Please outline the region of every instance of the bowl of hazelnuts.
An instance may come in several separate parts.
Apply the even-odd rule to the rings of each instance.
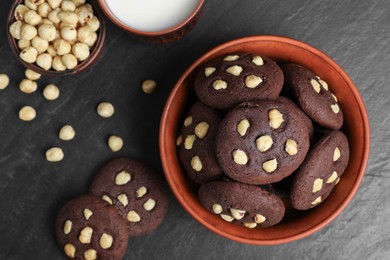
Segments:
[[[9,11],[8,20],[8,38],[11,48],[14,53],[25,67],[41,74],[54,76],[76,74],[94,65],[99,57],[103,49],[106,32],[103,16],[96,4],[92,1],[80,0],[16,0]]]

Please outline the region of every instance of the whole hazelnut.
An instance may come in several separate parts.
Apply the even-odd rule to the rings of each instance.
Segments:
[[[48,3],[52,9],[56,9],[56,8],[60,7],[62,0],[47,0]]]
[[[87,25],[91,27],[94,32],[96,32],[100,27],[100,23],[99,19],[95,16],[93,16],[87,23]]]
[[[81,5],[85,4],[86,0],[71,0],[75,3],[76,7],[80,7]]]
[[[42,3],[38,8],[38,13],[42,18],[46,18],[50,15],[49,14],[52,10],[52,9],[49,4],[45,2],[46,3]]]
[[[18,40],[22,39],[21,38],[21,29],[23,25],[24,24],[20,21],[15,21],[17,22],[12,23],[10,27],[9,26],[9,31],[12,37]]]
[[[22,50],[30,46],[31,46],[31,42],[27,40],[21,39],[18,41],[18,47]]]
[[[19,87],[19,89],[24,93],[29,94],[34,93],[37,89],[37,84],[36,82],[29,79],[24,79],[20,82]]]
[[[70,54],[67,54],[63,55],[61,59],[63,63],[67,69],[74,69],[78,64],[77,58],[74,55]]]
[[[63,150],[61,148],[57,147],[52,147],[46,151],[46,157],[47,161],[52,162],[58,162],[63,160],[64,156]]]
[[[64,125],[60,130],[59,134],[59,138],[62,140],[67,141],[72,140],[75,136],[75,131],[71,125]]]
[[[52,56],[50,54],[46,53],[42,53],[37,56],[37,58],[36,62],[38,66],[46,70],[49,70],[51,68],[52,64]]]
[[[25,7],[26,5],[29,9],[34,10],[36,11],[38,7],[39,6],[32,1],[30,0],[26,0],[24,1]]]
[[[50,45],[47,50],[47,53],[51,55],[52,57],[56,57],[57,56],[57,52],[54,47],[53,45]]]
[[[74,1],[68,0],[63,0],[61,4],[61,9],[65,11],[70,11],[74,12],[76,9],[76,5]]]
[[[9,80],[10,82],[8,75],[4,74],[0,74],[0,90],[2,90],[6,88],[9,84]]]
[[[80,42],[85,43],[91,40],[93,33],[93,31],[91,27],[87,25],[80,27],[77,31],[77,38]]]
[[[87,4],[81,6],[75,9],[77,10],[75,11],[78,16],[79,22],[81,25],[85,25],[94,15],[93,14],[93,9],[91,5]]]
[[[48,16],[49,20],[53,22],[55,24],[61,23],[60,22],[61,20],[59,19],[58,14],[60,11],[61,13],[61,9],[59,8],[55,8],[57,9],[52,10],[49,14]]]
[[[61,36],[64,40],[69,41],[73,41],[77,39],[77,30],[74,28],[69,27],[65,27],[61,29]]]
[[[90,50],[88,45],[84,43],[75,43],[77,44],[73,45],[72,50],[73,55],[80,61],[84,61],[85,60],[89,57],[90,53]]]
[[[56,99],[58,98],[60,94],[60,90],[57,86],[53,84],[50,84],[46,86],[43,91],[43,95],[46,99],[51,101]]]
[[[36,112],[34,108],[30,106],[25,106],[21,108],[19,112],[19,118],[24,121],[32,121],[36,116]]]
[[[28,24],[24,24],[21,28],[21,39],[30,40],[37,36],[37,29],[33,26]]]
[[[96,42],[98,37],[96,32],[95,31],[92,35],[91,39],[85,43],[88,45],[91,49],[95,44]]]
[[[38,36],[36,36],[31,42],[32,46],[39,52],[37,53],[42,53],[46,51],[47,50],[49,46],[49,42],[46,40],[42,39]]]
[[[58,16],[61,21],[65,23],[72,24],[77,24],[78,22],[78,17],[76,13],[75,12],[67,11],[62,11],[58,13]]]
[[[54,40],[56,36],[56,30],[55,26],[54,26],[50,24],[43,24],[39,26],[38,30],[40,38],[41,38],[45,40],[49,41],[49,42]]]
[[[114,135],[113,135],[109,137],[108,141],[108,145],[110,149],[114,152],[116,152],[122,149],[123,145],[123,141],[121,137]]]
[[[20,52],[20,55],[19,55],[22,60],[28,63],[33,63],[35,62],[37,58],[38,52],[34,47],[28,47],[24,49]]]
[[[23,21],[24,19],[24,14],[31,9],[26,6],[22,4],[20,4],[15,8],[14,15],[15,19],[18,21]]]
[[[24,21],[28,24],[34,26],[38,25],[40,23],[42,19],[40,15],[34,10],[28,10],[24,15]]]
[[[66,69],[66,68],[62,61],[62,57],[60,56],[56,56],[53,58],[52,67],[57,71],[65,71]]]
[[[62,39],[59,39],[55,41],[53,46],[57,52],[57,54],[61,56],[67,54],[71,52],[71,45],[66,41]]]
[[[25,72],[25,74],[26,78],[32,80],[32,81],[39,80],[41,76],[42,75],[30,69],[26,69]]]

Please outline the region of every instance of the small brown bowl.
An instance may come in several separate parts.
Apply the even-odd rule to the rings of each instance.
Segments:
[[[98,0],[101,7],[106,16],[115,24],[121,28],[125,30],[137,38],[141,40],[146,42],[167,44],[168,43],[180,40],[190,31],[191,31],[196,24],[202,12],[205,5],[206,0],[198,0],[198,4],[191,14],[184,20],[180,23],[175,26],[165,30],[153,32],[147,32],[138,30],[131,27],[125,24],[118,19],[111,11],[107,5],[107,0]]]
[[[34,63],[32,64],[26,62],[19,57],[21,51],[17,44],[17,40],[13,38],[9,32],[9,28],[12,23],[15,22],[14,13],[15,8],[24,1],[22,0],[16,0],[10,9],[8,16],[7,27],[7,35],[9,43],[13,52],[19,60],[25,67],[43,75],[50,76],[57,76],[72,75],[77,74],[89,69],[94,66],[101,56],[105,46],[106,28],[102,13],[99,7],[95,1],[86,1],[91,4],[93,8],[94,14],[98,19],[100,23],[100,27],[97,33],[98,37],[94,47],[91,49],[90,56],[85,60],[80,63],[73,69],[62,71],[57,71],[52,69],[48,70],[43,69]]]
[[[347,74],[330,58],[322,52],[307,44],[288,38],[276,36],[254,36],[231,41],[215,48],[205,54],[192,64],[184,73],[174,87],[166,103],[162,116],[160,128],[160,150],[162,163],[166,178],[174,194],[183,207],[198,221],[212,231],[222,236],[238,242],[259,245],[272,245],[290,242],[306,237],[321,229],[335,219],[347,205],[355,194],[362,179],[367,165],[369,152],[369,126],[367,113],[362,99],[356,87]],[[342,130],[349,140],[351,154],[348,166],[341,180],[326,201],[316,208],[306,211],[296,211],[287,206],[286,215],[282,222],[272,227],[261,229],[248,229],[242,226],[232,224],[211,213],[201,205],[197,197],[198,186],[193,183],[187,178],[178,158],[176,143],[179,127],[189,107],[196,97],[193,88],[194,78],[200,66],[211,59],[223,55],[236,52],[251,52],[270,57],[280,63],[291,62],[299,64],[312,70],[327,82],[332,91],[336,94],[344,114],[344,125]]]

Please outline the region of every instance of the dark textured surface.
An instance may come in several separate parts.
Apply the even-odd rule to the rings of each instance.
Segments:
[[[356,84],[366,103],[371,125],[371,155],[366,174],[357,194],[346,209],[337,219],[320,231],[309,237],[290,244],[268,247],[244,245],[227,240],[207,230],[188,215],[173,198],[167,217],[161,226],[150,235],[131,239],[125,259],[351,259],[386,259],[390,254],[390,204],[389,200],[390,160],[389,130],[390,58],[390,1],[335,0],[319,1],[209,0],[203,16],[192,32],[181,41],[164,46],[147,44],[135,40],[109,22],[106,49],[99,63],[87,73],[69,78],[43,78],[39,83],[39,91],[31,95],[22,94],[16,86],[23,77],[23,68],[12,54],[6,39],[6,14],[12,1],[0,0],[0,71],[9,74],[11,78],[11,85],[0,94],[0,259],[59,259],[63,257],[55,241],[54,228],[55,216],[62,205],[69,199],[87,191],[94,174],[110,159],[122,155],[137,156],[161,170],[158,147],[158,130],[161,111],[170,90],[180,75],[196,58],[213,47],[226,41],[245,36],[263,34],[274,34],[292,37],[308,43],[325,52],[344,68]],[[65,160],[56,164],[45,162],[44,151],[54,144],[64,148]],[[103,100],[111,101],[116,108],[116,114],[111,119],[102,119],[95,112],[97,104]],[[43,99],[41,92],[45,83],[58,83],[62,91],[59,99],[52,102]],[[26,104],[34,105],[39,116],[31,123],[21,122],[17,116],[19,108]],[[106,147],[106,140],[110,134],[117,134],[123,137],[125,142],[124,149],[115,155]],[[76,138],[69,142],[60,141],[57,136],[58,129],[65,123],[73,125],[77,132]],[[157,92],[149,97],[140,91],[140,82],[147,78],[157,79],[159,86]]]

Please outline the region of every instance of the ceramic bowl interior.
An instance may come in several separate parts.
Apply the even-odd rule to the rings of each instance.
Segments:
[[[166,103],[162,116],[160,130],[160,148],[161,158],[166,178],[174,194],[183,207],[200,223],[215,233],[238,242],[260,245],[272,245],[285,243],[297,240],[307,236],[319,230],[336,218],[347,205],[356,192],[364,174],[368,159],[369,149],[369,126],[367,114],[363,101],[355,85],[341,67],[325,54],[317,49],[299,41],[288,38],[276,36],[254,36],[231,41],[215,48],[205,54],[196,61],[187,69],[174,87]],[[344,114],[344,123],[342,130],[348,138],[350,146],[350,160],[346,170],[340,181],[326,201],[316,208],[306,211],[293,210],[288,204],[285,216],[281,223],[269,228],[261,229],[250,229],[224,221],[218,216],[211,213],[202,206],[197,197],[198,186],[188,179],[179,161],[176,144],[179,129],[184,117],[193,103],[197,100],[193,87],[194,79],[199,67],[204,63],[216,57],[235,52],[249,52],[267,56],[282,64],[288,62],[297,63],[310,69],[328,83],[331,90],[338,98],[340,106]]]
[[[92,6],[94,11],[94,15],[99,19],[100,23],[100,27],[97,32],[98,38],[95,44],[90,52],[90,56],[85,60],[81,62],[73,69],[62,71],[57,71],[53,69],[47,70],[43,69],[34,63],[32,64],[26,62],[19,57],[21,51],[18,46],[17,40],[12,37],[8,31],[9,26],[15,21],[14,15],[14,11],[16,7],[24,2],[23,0],[16,0],[10,9],[8,16],[7,29],[7,35],[9,43],[11,47],[12,51],[18,59],[25,67],[43,75],[52,76],[57,76],[70,75],[77,74],[91,68],[98,60],[102,54],[104,47],[105,42],[106,32],[105,22],[103,18],[103,15],[99,7],[95,1],[88,1],[85,3],[90,3]]]

